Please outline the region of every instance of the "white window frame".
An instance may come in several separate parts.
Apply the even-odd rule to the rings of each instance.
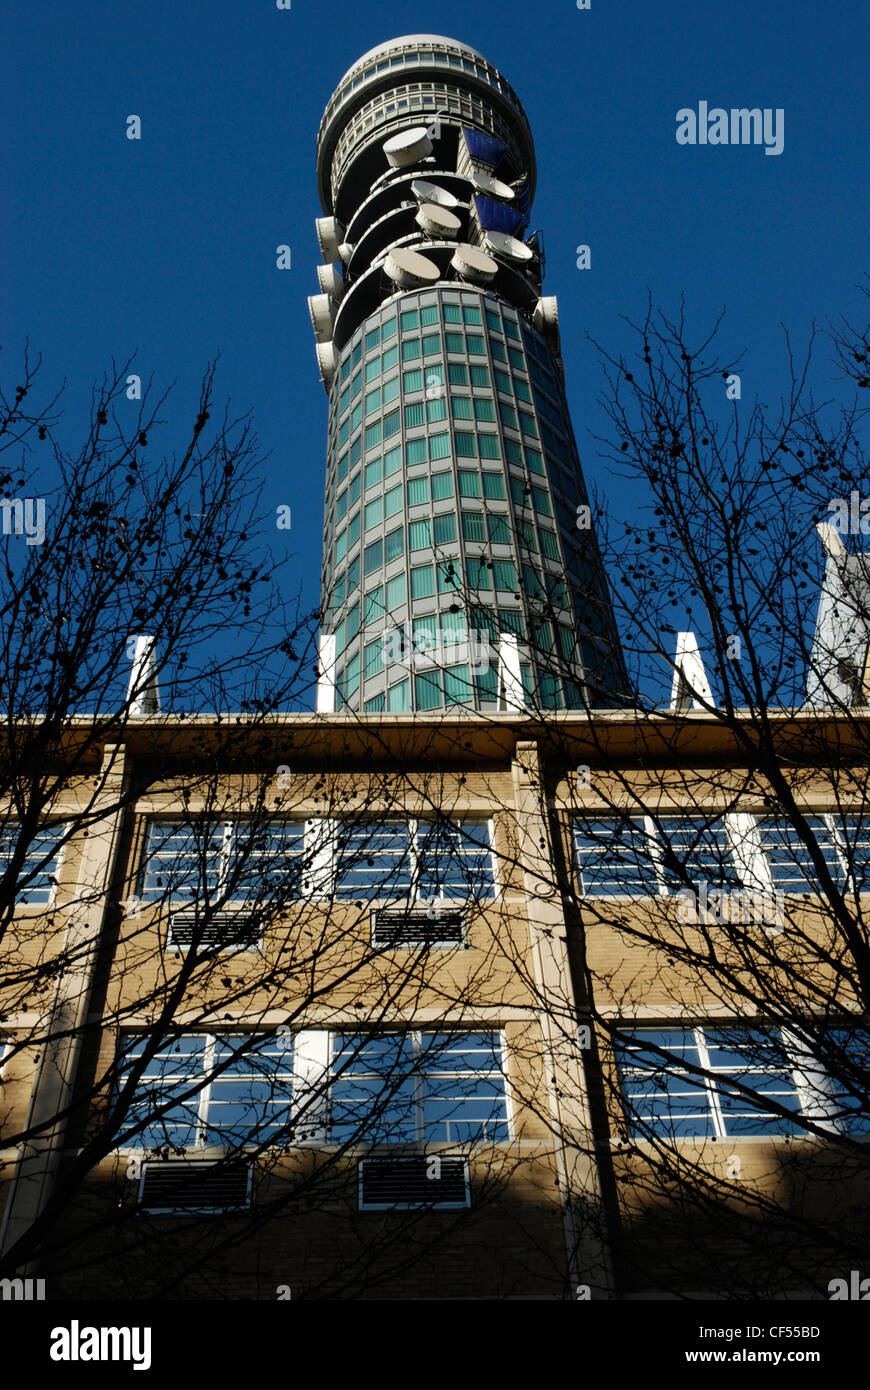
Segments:
[[[460,907],[471,901],[478,901],[473,897],[440,897],[433,899],[422,897],[419,892],[420,870],[419,828],[439,823],[437,818],[385,812],[382,817],[371,816],[372,825],[393,821],[409,826],[409,848],[410,884],[406,895],[367,899],[371,906],[410,905],[424,908],[432,903]],[[500,895],[500,886],[498,878],[498,860],[494,849],[493,822],[492,817],[470,814],[455,818],[457,825],[470,822],[485,828],[489,847],[487,851],[492,882],[492,896],[479,900],[486,903],[494,903]],[[329,877],[329,888],[319,896],[334,896],[336,902],[352,900],[353,894],[338,894],[338,880],[339,860],[337,850],[341,821],[335,820],[331,822],[334,829],[330,840],[331,870]]]
[[[196,1110],[196,1138],[184,1147],[187,1153],[196,1152],[198,1159],[204,1155],[225,1153],[235,1146],[204,1142],[203,1137],[207,1131],[208,1108],[210,1103],[215,1070],[214,1063],[215,1043],[218,1038],[225,1039],[231,1044],[235,1035],[231,1029],[213,1032],[201,1029],[185,1030],[185,1035],[206,1038],[206,1044],[201,1075],[208,1077],[195,1095],[191,1096],[184,1104],[192,1111]],[[287,1074],[289,1078],[289,1105],[291,1117],[295,1115],[297,1082],[296,1065],[296,1047],[299,1038],[307,1035],[295,1031],[292,1035],[293,1052],[292,1065]],[[162,1145],[144,1145],[141,1133],[132,1141],[118,1146],[117,1151],[132,1156],[139,1156],[144,1160]],[[253,1028],[249,1031],[239,1030],[238,1037],[267,1038],[274,1035],[275,1030]],[[124,1030],[127,1038],[141,1038],[147,1036],[147,1030],[132,1030]],[[159,1087],[154,1085],[155,1103],[159,1105]],[[245,1147],[258,1148],[260,1144],[255,1143]],[[295,1142],[280,1147],[295,1147]],[[178,1156],[178,1162],[184,1161]]]
[[[361,1138],[349,1145],[352,1150],[364,1150],[373,1155],[411,1148],[425,1152],[431,1150],[441,1153],[448,1149],[460,1148],[464,1151],[472,1146],[512,1143],[515,1135],[513,1101],[508,1066],[509,1055],[503,1027],[493,1026],[439,1028],[430,1024],[425,1027],[406,1028],[404,1034],[413,1038],[414,1056],[416,1061],[422,1056],[421,1035],[443,1031],[458,1039],[465,1034],[489,1033],[497,1037],[497,1053],[504,1084],[506,1138],[497,1140],[483,1139],[468,1141],[427,1139],[424,1130],[424,1072],[419,1068],[414,1074],[414,1090],[415,1138],[390,1142],[382,1140],[368,1141]],[[332,1083],[341,1073],[336,1074],[334,1068],[336,1057],[335,1044],[337,1037],[354,1032],[351,1026],[346,1029],[329,1030],[329,1109],[327,1135],[332,1133]],[[381,1033],[402,1032],[401,1028],[385,1027]],[[341,1143],[330,1139],[331,1146],[337,1149],[344,1147]],[[372,1037],[382,1036],[377,1032],[371,1032]]]
[[[645,1020],[621,1025],[618,1032],[628,1038],[643,1031],[692,1032],[702,1070],[712,1072],[706,1032],[726,1031],[739,1025],[753,1028],[760,1032],[779,1032],[800,1109],[801,1118],[835,1135],[848,1135],[848,1130],[844,1122],[837,1118],[838,1104],[834,1082],[807,1050],[793,1031],[781,1024],[766,1025],[763,1021],[743,1019],[738,1022],[714,1019],[698,1023]],[[800,1139],[811,1140],[815,1137],[811,1130],[800,1130],[796,1135],[778,1133],[733,1135],[728,1133],[714,1077],[698,1077],[687,1071],[685,1075],[689,1081],[704,1087],[714,1130],[707,1138],[732,1145]],[[673,1136],[672,1142],[700,1142],[706,1137],[697,1135]],[[723,1075],[722,1084],[727,1086],[727,1079]],[[771,1112],[771,1120],[778,1118]]]
[[[311,817],[303,821],[288,817],[294,824],[303,824],[303,878],[299,888],[299,899],[343,901],[346,895],[338,893],[338,844],[342,821],[335,817]],[[406,896],[369,899],[370,904],[411,904],[427,907],[433,900],[419,895],[419,827],[438,823],[437,817],[416,816],[386,811],[379,817],[371,816],[372,823],[395,821],[409,827],[409,856],[411,885]],[[219,902],[226,881],[236,826],[244,822],[244,817],[214,821],[214,828],[221,832],[221,843],[217,855],[217,873],[214,894]],[[485,829],[489,847],[487,852],[492,883],[492,896],[480,901],[495,903],[501,893],[498,870],[498,859],[494,846],[494,825],[491,815],[469,814],[455,817],[456,824],[471,823]],[[138,881],[141,889],[148,868],[145,852],[150,825],[160,823],[193,823],[173,816],[151,816],[147,821]],[[225,899],[220,909],[254,909],[258,899]],[[175,899],[168,897],[163,902],[179,902],[175,911],[193,910],[197,898]],[[468,897],[440,897],[434,902],[459,907],[468,902]]]
[[[57,857],[53,873],[49,875],[49,889],[46,903],[24,902],[16,900],[15,910],[28,909],[42,912],[54,908],[60,879],[69,842],[69,837],[67,833],[67,838],[63,839],[57,850]],[[70,822],[60,817],[53,819],[48,819],[44,822],[45,826],[59,826],[63,828],[62,835],[69,830]],[[13,818],[8,818],[4,824],[12,826],[20,823]]]
[[[223,819],[216,818],[212,823],[212,829],[220,834],[220,845],[215,855],[216,865],[215,900],[220,902],[227,880],[235,836],[238,827],[251,823],[252,817],[238,817]],[[151,825],[174,824],[193,827],[198,823],[205,825],[208,821],[207,815],[201,818],[169,816],[147,816],[138,878],[139,892],[144,890],[144,877],[149,868],[146,852]],[[227,898],[216,911],[253,909],[264,900],[251,898]],[[178,903],[179,907],[169,910],[175,912],[193,911],[196,903],[203,900],[197,895],[187,898],[172,898],[171,893],[162,899],[162,903]],[[303,859],[307,857],[310,820],[304,823],[303,842]],[[302,824],[299,818],[287,817],[276,817],[274,822]],[[151,899],[144,899],[146,905],[154,905]],[[307,896],[300,885],[300,897]]]

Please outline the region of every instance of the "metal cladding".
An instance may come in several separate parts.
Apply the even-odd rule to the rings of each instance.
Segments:
[[[621,684],[621,665],[565,398],[555,300],[541,300],[542,237],[527,234],[536,178],[534,147],[525,114],[511,86],[481,54],[451,39],[419,34],[378,46],[351,67],[325,109],[318,142],[318,177],[324,216],[316,222],[321,254],[330,269],[309,301],[321,378],[330,400],[322,608],[333,705],[373,713],[460,707],[515,708],[519,699],[563,709],[615,703]]]

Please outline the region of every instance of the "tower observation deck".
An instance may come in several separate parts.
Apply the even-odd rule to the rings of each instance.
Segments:
[[[365,53],[342,78],[324,113],[318,138],[317,169],[321,203],[319,289],[309,300],[321,378],[329,397],[319,708],[401,712],[462,706],[480,710],[611,706],[621,701],[622,665],[566,401],[555,298],[542,296],[543,239],[529,228],[536,178],[533,138],[523,109],[510,84],[478,51],[448,38],[416,34],[393,40]]]

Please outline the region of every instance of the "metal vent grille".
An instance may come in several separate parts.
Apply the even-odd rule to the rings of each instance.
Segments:
[[[262,941],[262,925],[248,913],[216,912],[206,924],[194,911],[175,912],[170,919],[168,943],[171,948],[189,949],[197,939],[197,949],[214,951],[252,948]]]
[[[410,1208],[424,1208],[457,1209],[471,1206],[467,1159],[431,1155],[391,1159],[366,1159],[359,1162],[359,1209]]]
[[[465,912],[461,909],[440,909],[431,917],[426,909],[389,908],[371,910],[371,940],[374,947],[460,946],[465,944]]]
[[[139,1192],[139,1209],[154,1213],[212,1213],[245,1208],[250,1205],[251,1171],[249,1165],[229,1165],[200,1162],[168,1162],[144,1163]]]

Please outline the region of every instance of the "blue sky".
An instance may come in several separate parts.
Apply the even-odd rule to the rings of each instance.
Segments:
[[[527,110],[537,147],[539,181],[532,223],[545,231],[548,292],[559,296],[569,401],[588,480],[609,486],[589,431],[601,430],[599,371],[587,332],[617,351],[629,341],[620,316],[641,317],[649,288],[660,306],[672,309],[685,291],[691,323],[702,329],[723,306],[728,309],[723,347],[745,354],[743,394],[772,402],[783,384],[781,323],[803,342],[811,320],[858,310],[854,287],[867,269],[867,57],[870,15],[863,0],[843,0],[835,7],[799,0],[723,4],[600,0],[581,12],[573,0],[532,7],[507,0],[420,5],[294,0],[291,11],[278,10],[273,0],[152,0],[146,5],[45,1],[5,7],[0,96],[6,140],[1,321],[4,356],[14,365],[26,337],[44,355],[47,378],[66,381],[72,422],[106,363],[137,351],[140,372],[177,385],[186,420],[206,360],[221,352],[219,384],[240,411],[252,407],[262,446],[269,451],[266,501],[292,506],[293,530],[269,537],[277,554],[293,551],[289,573],[313,607],[318,600],[326,402],[317,374],[305,296],[317,290],[315,142],[322,109],[342,74],[363,51],[393,36],[423,31],[454,36],[480,49],[512,82]],[[676,111],[699,102],[785,109],[785,147],[781,156],[766,156],[761,147],[682,147],[675,141]],[[292,270],[276,270],[276,246],[292,247]],[[592,270],[575,268],[579,243],[592,246]],[[142,119],[142,141],[125,139],[126,117]]]

